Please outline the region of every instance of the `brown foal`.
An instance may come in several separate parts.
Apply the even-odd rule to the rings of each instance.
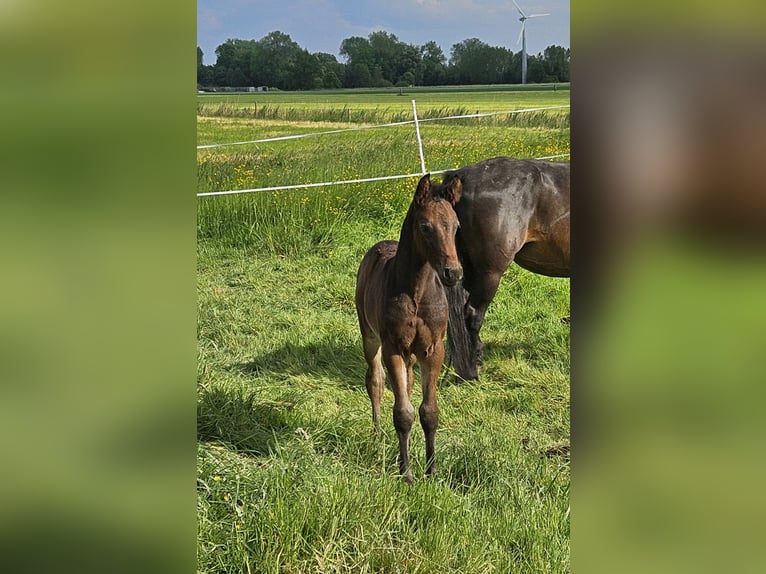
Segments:
[[[409,437],[414,418],[414,409],[410,400],[413,381],[413,366],[416,361],[420,365],[423,399],[418,413],[425,436],[427,475],[436,472],[435,437],[438,425],[437,382],[445,354],[443,341],[447,327],[449,312],[444,286],[453,286],[462,280],[463,272],[456,249],[455,238],[459,223],[453,207],[461,195],[461,181],[456,178],[444,186],[432,186],[429,173],[421,178],[402,226],[399,241],[382,241],[373,246],[365,255],[358,271],[355,298],[365,357],[367,363],[366,386],[372,405],[373,424],[377,431],[380,427],[380,406],[387,370],[394,395],[393,419],[398,438],[400,471],[407,482],[412,482],[413,477],[409,462]]]

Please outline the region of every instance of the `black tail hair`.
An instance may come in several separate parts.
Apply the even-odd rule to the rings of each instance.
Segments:
[[[469,295],[460,282],[454,286],[445,288],[449,306],[448,339],[448,346],[452,363],[458,376],[467,380],[478,379],[478,371],[476,357],[474,357],[471,342],[466,323],[465,307]]]

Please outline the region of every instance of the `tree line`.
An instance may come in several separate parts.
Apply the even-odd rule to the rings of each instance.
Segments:
[[[259,40],[230,39],[216,48],[216,64],[203,65],[203,51],[197,46],[197,80],[200,87],[234,87],[265,86],[282,90],[297,90],[424,85],[521,84],[521,52],[514,53],[506,48],[491,46],[476,38],[467,39],[452,46],[449,60],[436,42],[430,41],[419,47],[399,41],[395,35],[384,31],[373,32],[366,38],[356,36],[343,39],[339,52],[346,62],[339,62],[334,55],[327,53],[310,53],[284,33],[275,30]],[[570,48],[550,46],[540,55],[527,55],[527,83],[569,82]]]

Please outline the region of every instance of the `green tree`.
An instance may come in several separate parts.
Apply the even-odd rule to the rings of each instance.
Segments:
[[[541,83],[547,81],[547,76],[543,60],[539,55],[533,56],[528,55],[527,66],[527,83]]]
[[[275,31],[270,33],[257,42],[259,48],[256,53],[256,57],[252,63],[259,80],[258,84],[272,86],[281,89],[294,89],[293,86],[301,85],[302,81],[296,78],[296,68],[303,51],[297,43],[293,41],[289,35],[279,31]]]
[[[488,84],[505,82],[511,67],[513,53],[503,47],[491,47],[477,38],[471,38],[454,45],[451,50],[450,67],[450,77],[454,83],[465,84]]]
[[[522,52],[520,51],[513,55],[510,68],[508,74],[506,78],[506,83],[517,84],[521,84],[522,70]]]
[[[197,82],[198,86],[210,86],[213,82],[213,71],[212,66],[204,65],[203,60],[204,55],[202,50],[198,45],[197,50]]]
[[[213,73],[214,83],[219,86],[243,87],[255,84],[252,77],[252,69],[253,53],[256,48],[256,44],[253,40],[248,41],[237,39],[229,39],[223,44],[219,45],[216,49],[217,58]]]
[[[338,88],[342,87],[345,76],[345,66],[337,61],[334,55],[327,53],[315,53],[314,55],[317,59],[320,65],[322,82],[322,87],[330,89]]]
[[[354,88],[357,87],[368,87],[372,86],[372,77],[370,68],[374,63],[373,53],[369,41],[365,38],[354,36],[343,40],[341,44],[340,51],[340,55],[346,58],[345,68],[344,87]]]
[[[543,54],[543,63],[547,77],[545,81],[558,82],[568,82],[570,79],[570,50],[556,45],[553,45],[546,48]]]
[[[367,66],[369,72],[369,66],[374,63],[373,53],[369,41],[365,38],[354,36],[343,40],[340,49],[340,55],[346,58],[346,65],[361,64]]]
[[[376,87],[389,87],[393,85],[390,81],[383,76],[383,72],[382,68],[378,63],[374,63],[370,68],[371,80],[371,86]]]
[[[406,87],[415,84],[415,78],[413,73],[408,71],[401,75],[399,79],[396,84],[397,87]]]
[[[443,85],[446,81],[447,73],[446,62],[446,58],[440,46],[433,41],[429,41],[420,48],[422,71],[422,83],[425,85]]]
[[[317,57],[306,50],[300,50],[294,55],[294,60],[285,84],[285,89],[292,90],[302,90],[321,89],[323,86],[322,67]]]
[[[239,87],[266,85],[286,90],[350,87],[461,84],[519,83],[521,78],[521,56],[501,47],[490,46],[477,38],[470,38],[452,46],[449,62],[437,43],[430,41],[420,47],[401,42],[395,35],[384,31],[374,31],[366,38],[356,36],[343,39],[339,53],[347,61],[339,62],[334,55],[323,53],[312,54],[298,45],[288,34],[275,30],[259,40],[230,39],[216,48],[216,65],[204,66],[202,48],[197,49],[197,84]],[[528,82],[569,81],[569,50],[558,46],[548,46],[543,55],[528,57]]]
[[[406,77],[417,83],[421,81],[423,73],[420,51],[417,47],[402,42],[393,34],[383,31],[374,31],[366,39],[361,37],[351,37],[342,41],[340,53],[346,58],[346,65],[347,71],[345,85],[349,87],[363,87],[361,82],[365,82],[364,86],[391,86],[398,82],[406,72],[410,74]],[[363,69],[364,66],[369,73],[369,81]]]
[[[398,82],[403,79],[409,83],[405,85],[422,84],[423,80],[423,64],[420,49],[415,46],[404,43],[399,43],[397,47],[397,52],[394,61],[394,76]]]
[[[364,87],[372,87],[372,76],[368,66],[362,63],[353,63],[351,64],[347,64],[344,82],[344,86],[349,88]]]
[[[379,74],[372,67],[373,82],[380,83],[384,80],[393,84],[396,78],[397,73],[396,66],[399,53],[399,42],[397,37],[384,31],[377,31],[369,34],[368,41],[371,49],[372,65],[378,67]]]

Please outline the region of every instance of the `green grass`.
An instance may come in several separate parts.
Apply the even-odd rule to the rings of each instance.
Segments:
[[[373,433],[353,297],[356,270],[364,252],[379,239],[395,238],[414,189],[415,180],[199,199],[198,294],[198,571],[203,572],[567,572],[569,567],[569,455],[556,453],[569,443],[569,330],[559,319],[569,313],[569,281],[546,278],[513,267],[506,273],[482,333],[487,346],[481,382],[457,384],[446,369],[439,389],[440,427],[437,437],[438,475],[424,479],[424,439],[417,422],[410,442],[415,483],[410,487],[397,478],[397,444],[391,414],[393,398],[389,389],[384,396],[381,433]],[[419,170],[413,135],[405,129],[301,140],[247,149],[226,148],[199,154],[199,190],[288,183]],[[553,145],[568,149],[568,130],[481,128],[439,126],[424,133],[429,157],[447,167],[502,153],[514,154]],[[199,118],[209,142],[247,128],[248,119],[232,118],[216,123]],[[307,128],[276,120],[254,132]],[[412,403],[419,405],[421,393],[416,382]]]
[[[543,86],[496,85],[490,86],[420,87],[402,88],[324,90],[301,92],[214,93],[198,94],[198,104],[207,104],[225,102],[245,105],[253,103],[280,105],[288,107],[321,107],[329,105],[335,108],[341,108],[345,105],[355,109],[360,109],[383,106],[399,106],[410,109],[412,98],[428,106],[455,105],[469,105],[487,111],[487,106],[494,106],[498,103],[505,105],[509,103],[540,106],[569,101],[569,84],[551,84]]]
[[[327,246],[334,243],[338,226],[360,218],[395,222],[408,205],[416,179],[216,197],[199,198],[198,233],[200,237],[225,241],[232,245],[253,244],[290,256],[310,246]],[[417,140],[413,125],[331,134],[294,140],[205,149],[198,152],[198,192],[210,192],[249,189],[320,182],[342,181],[420,172],[420,164]],[[517,115],[527,127],[500,125],[490,118],[421,124],[424,155],[428,171],[450,169],[494,156],[543,157],[569,152],[568,113],[534,113]],[[198,144],[244,141],[342,128],[349,125],[322,121],[320,112],[312,121],[267,120],[238,117],[198,116]],[[287,107],[308,113],[303,102]],[[507,110],[512,102],[504,101],[495,105]],[[517,94],[505,91],[506,98],[512,100]],[[463,107],[479,106],[469,100]]]

